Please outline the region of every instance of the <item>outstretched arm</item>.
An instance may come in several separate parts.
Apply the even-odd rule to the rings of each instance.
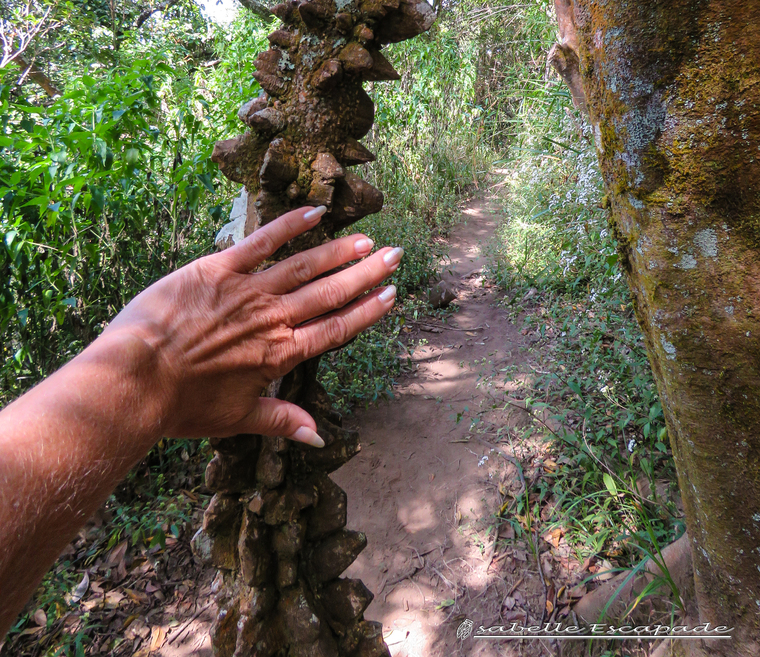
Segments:
[[[60,370],[0,412],[0,635],[4,635],[44,574],[83,523],[106,499],[116,485],[161,436],[194,437],[256,433],[287,436],[317,447],[322,446],[313,418],[301,408],[283,401],[259,396],[269,383],[304,360],[343,343],[379,319],[393,304],[395,293],[393,286],[371,292],[346,305],[379,283],[397,267],[403,251],[385,248],[340,273],[314,281],[314,277],[369,254],[373,243],[363,235],[347,236],[290,258],[260,273],[249,273],[285,242],[317,224],[325,208],[304,208],[284,215],[230,249],[198,260],[164,278],[136,297],[89,347]]]

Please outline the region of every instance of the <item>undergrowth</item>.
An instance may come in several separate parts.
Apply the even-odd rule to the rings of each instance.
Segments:
[[[643,555],[654,556],[684,531],[677,498],[673,465],[661,406],[623,274],[618,267],[616,244],[608,226],[608,215],[590,127],[571,108],[565,91],[549,85],[544,95],[531,98],[522,109],[523,133],[508,164],[508,183],[503,201],[505,221],[498,231],[490,275],[505,291],[503,303],[528,339],[532,363],[529,371],[509,373],[508,379],[535,418],[519,436],[523,441],[539,438],[548,441],[555,465],[536,482],[537,504],[553,508],[551,522],[560,527],[580,558],[594,554],[618,569],[640,564]],[[526,513],[525,504],[518,503],[517,513]]]

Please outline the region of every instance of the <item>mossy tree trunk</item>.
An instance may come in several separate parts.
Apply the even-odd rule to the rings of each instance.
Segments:
[[[690,534],[700,621],[735,627],[733,641],[714,642],[708,649],[724,655],[760,655],[760,3],[711,0],[642,1],[637,3],[576,0],[573,8],[582,80],[604,178],[612,208],[612,223],[665,412]]]

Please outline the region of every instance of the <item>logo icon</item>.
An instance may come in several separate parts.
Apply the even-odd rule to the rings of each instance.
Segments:
[[[471,635],[474,624],[472,620],[466,618],[460,625],[457,630],[456,635],[458,639],[465,640]]]

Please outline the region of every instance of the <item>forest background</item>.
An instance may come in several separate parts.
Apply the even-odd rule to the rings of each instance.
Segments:
[[[445,235],[457,219],[462,201],[500,176],[506,180],[499,197],[506,217],[492,246],[491,279],[504,289],[503,305],[530,333],[536,366],[531,373],[504,371],[504,379],[521,380],[521,396],[537,420],[525,430],[551,440],[555,467],[518,505],[512,521],[519,535],[531,514],[564,529],[578,556],[601,555],[612,570],[635,565],[682,533],[684,527],[672,495],[674,476],[663,417],[616,254],[590,130],[546,60],[557,33],[552,1],[536,0],[520,4],[446,0],[436,6],[439,18],[428,34],[387,49],[401,82],[369,84],[377,119],[364,143],[379,156],[360,175],[385,193],[385,208],[351,229],[369,234],[378,245],[401,245],[407,253],[392,282],[399,287],[399,303],[392,314],[347,347],[323,358],[321,380],[342,412],[388,395],[415,345],[405,340],[405,322],[427,312],[426,292],[445,251]],[[8,403],[84,348],[134,295],[165,274],[214,249],[214,236],[227,220],[237,187],[221,176],[210,159],[214,142],[240,133],[237,109],[260,91],[252,75],[255,56],[266,48],[271,23],[244,9],[228,27],[208,21],[193,0],[178,0],[150,6],[130,0],[0,0],[1,32],[9,46],[0,71],[0,346],[0,406]],[[41,609],[46,630],[57,626],[88,562],[126,540],[130,549],[160,552],[168,537],[187,537],[206,496],[199,476],[211,452],[205,441],[162,441],[110,499],[99,535],[57,564],[11,632],[3,650],[39,625]],[[59,633],[47,643],[47,654],[85,654],[93,630],[85,623],[74,633]],[[21,57],[12,62],[15,31],[35,32]],[[539,513],[551,499],[551,515]]]

